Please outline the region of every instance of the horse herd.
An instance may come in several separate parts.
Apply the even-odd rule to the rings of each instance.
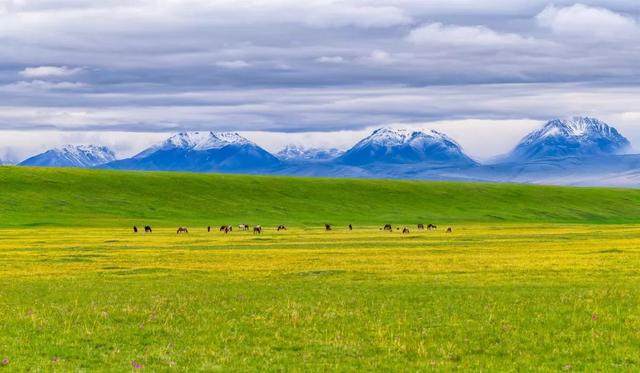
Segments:
[[[233,226],[229,225],[224,225],[219,228],[220,232],[227,234],[233,231]],[[253,226],[253,234],[262,234],[264,228],[260,225]],[[393,232],[394,230],[392,224],[386,224],[379,230],[384,231]],[[241,231],[249,231],[251,227],[247,224],[239,224],[237,228]],[[189,232],[188,227],[179,227],[177,230],[177,234],[188,234]],[[433,224],[427,224],[426,229],[430,231],[437,230],[437,226]],[[278,232],[287,230],[286,225],[279,225],[275,228]],[[144,233],[152,233],[152,228],[148,224],[144,228]],[[410,230],[406,225],[402,229],[402,234],[409,234]],[[325,231],[332,231],[333,225],[329,224],[325,224]],[[417,230],[425,230],[425,224],[417,224]],[[350,231],[354,230],[352,224],[348,224],[347,229]],[[448,233],[452,233],[453,229],[449,226],[445,232]],[[138,233],[138,227],[134,225],[133,230],[134,233]],[[211,232],[212,226],[207,226],[207,232]],[[396,231],[400,231],[400,227],[396,227]]]

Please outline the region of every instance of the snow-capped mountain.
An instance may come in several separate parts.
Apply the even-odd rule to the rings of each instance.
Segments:
[[[279,159],[290,162],[307,162],[326,161],[337,158],[345,152],[335,148],[324,149],[322,148],[307,148],[291,144],[279,151],[276,155]]]
[[[442,165],[475,165],[474,161],[466,155],[459,144],[444,134],[433,130],[421,131],[413,131],[405,129],[381,128],[376,130],[369,136],[359,142],[338,159],[342,164],[357,165],[366,165],[374,163],[410,164],[421,163],[428,163]]]
[[[605,123],[594,118],[584,117],[575,117],[567,120],[555,119],[547,122],[542,128],[531,133],[524,138],[506,158],[511,162],[519,162],[549,158],[559,158],[572,156],[585,157],[618,154],[622,153],[630,147],[629,141],[614,128]]]
[[[104,164],[116,160],[115,155],[113,151],[107,147],[103,146],[89,145],[67,145],[63,147],[52,149],[24,160],[18,165],[25,166],[69,167],[89,168]]]
[[[268,152],[254,143],[236,133],[230,132],[217,133],[211,132],[183,132],[172,136],[158,145],[153,146],[143,151],[132,158],[114,162],[104,165],[105,168],[146,170],[169,170],[203,172],[217,171],[226,172],[250,172],[254,170],[260,170],[279,165],[279,160]]]
[[[194,151],[205,151],[213,149],[219,149],[229,145],[244,145],[251,144],[251,142],[237,133],[231,132],[214,133],[212,132],[182,132],[172,136],[163,142],[147,149],[136,155],[134,158],[144,158],[158,151],[164,151],[176,149],[186,149]]]

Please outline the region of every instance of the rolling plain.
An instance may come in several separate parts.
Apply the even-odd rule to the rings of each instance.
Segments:
[[[322,371],[383,370],[638,370],[640,358],[640,190],[528,186],[508,184],[455,183],[124,172],[0,167],[0,359],[5,368],[20,371],[76,370],[229,371],[264,370]],[[263,235],[235,231],[225,236],[216,229],[220,224],[263,224]],[[384,223],[410,227],[410,235],[379,230]],[[132,233],[133,224],[154,226],[153,234]],[[436,223],[436,231],[417,231],[416,223]],[[189,235],[175,235],[176,226],[189,226]],[[289,226],[287,231],[275,232],[277,223]],[[332,231],[324,232],[323,223],[335,224]],[[443,233],[451,225],[453,234]]]

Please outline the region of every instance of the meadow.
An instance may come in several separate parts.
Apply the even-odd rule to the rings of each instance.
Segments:
[[[640,258],[639,193],[635,190],[543,187],[510,185],[274,178],[267,177],[114,172],[0,167],[0,329],[0,368],[19,371],[84,371],[96,370],[207,371],[290,370],[295,371],[412,370],[638,370],[640,363]],[[206,232],[206,225],[243,222],[264,224],[265,234]],[[411,227],[409,235],[379,231],[380,221]],[[132,233],[130,224],[154,223],[154,234]],[[415,230],[415,222],[437,222],[441,228],[433,232]],[[189,235],[175,235],[176,224],[190,226]],[[286,232],[275,232],[274,223],[291,225]],[[319,225],[327,221],[337,225],[328,233]],[[453,234],[444,233],[442,227],[453,226]],[[346,222],[354,223],[354,231],[346,231]]]

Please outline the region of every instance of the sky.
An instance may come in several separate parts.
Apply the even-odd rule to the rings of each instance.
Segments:
[[[595,116],[611,124],[640,146],[640,0],[543,1],[539,0],[237,0],[0,0],[0,159],[15,162],[40,151],[68,143],[97,143],[112,146],[120,157],[129,156],[175,132],[186,130],[237,131],[273,152],[287,144],[346,148],[375,128],[388,125],[442,130],[458,141],[471,155],[480,160],[507,152],[523,135],[552,118],[579,115]]]

